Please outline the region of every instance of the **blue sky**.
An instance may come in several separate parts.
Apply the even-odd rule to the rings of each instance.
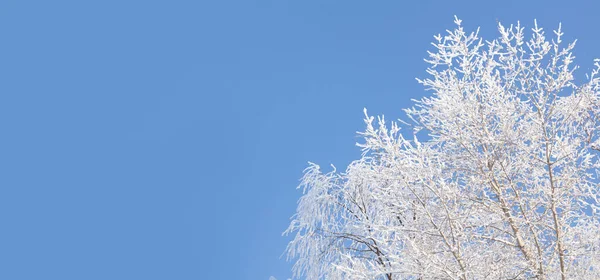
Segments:
[[[426,76],[424,59],[433,35],[453,27],[453,15],[458,15],[469,30],[481,25],[483,36],[495,36],[495,20],[531,26],[535,17],[548,31],[562,21],[566,40],[579,38],[575,52],[582,74],[590,69],[594,55],[600,57],[600,39],[597,18],[598,4],[573,1],[522,1],[468,2],[438,1],[88,1],[2,1],[0,5],[0,155],[0,279],[267,279],[272,275],[281,280],[291,276],[291,264],[280,258],[290,237],[282,237],[301,193],[295,188],[308,160],[326,166],[332,163],[341,169],[358,155],[356,131],[362,130],[362,108],[366,106],[371,114],[385,114],[390,119],[402,117],[401,110],[426,93],[413,78]]]

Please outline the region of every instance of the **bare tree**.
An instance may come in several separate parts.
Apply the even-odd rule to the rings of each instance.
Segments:
[[[573,43],[563,46],[560,25],[550,40],[546,39],[544,31],[535,24],[528,40],[521,25],[506,27],[499,24],[499,37],[492,41],[482,41],[477,32],[467,33],[456,18],[456,28],[445,35],[435,36],[435,50],[429,53],[429,78],[417,80],[433,93],[417,102],[414,107],[405,110],[410,120],[402,124],[412,129],[414,138],[401,134],[399,125],[379,117],[377,122],[365,112],[364,142],[359,144],[363,151],[362,157],[349,165],[345,172],[322,173],[318,165],[312,164],[307,168],[300,187],[304,192],[287,233],[296,234],[288,247],[288,256],[295,261],[294,276],[315,279],[515,279],[527,278],[550,279],[600,279],[600,235],[598,169],[600,98],[599,60],[585,83],[574,84]],[[426,133],[426,140],[419,141],[415,135],[419,130]]]

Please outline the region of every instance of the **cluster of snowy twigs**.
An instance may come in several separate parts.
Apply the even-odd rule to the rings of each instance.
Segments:
[[[598,61],[584,83],[574,84],[573,43],[564,46],[560,26],[549,39],[536,23],[526,39],[524,29],[519,25],[507,27],[499,24],[499,37],[491,42],[479,38],[478,32],[465,32],[459,19],[455,19],[457,27],[443,36],[435,36],[434,49],[427,60],[429,78],[417,80],[433,94],[415,102],[415,107],[405,110],[409,118],[402,125],[412,131],[402,134],[399,124],[365,114],[366,130],[360,134],[365,138],[359,145],[363,151],[362,157],[352,162],[344,172],[322,173],[318,165],[312,164],[306,169],[300,187],[304,192],[287,233],[295,235],[288,247],[288,256],[295,260],[294,275],[311,279],[582,279],[600,279],[599,167],[600,65]],[[421,138],[405,136],[418,131],[426,136]]]

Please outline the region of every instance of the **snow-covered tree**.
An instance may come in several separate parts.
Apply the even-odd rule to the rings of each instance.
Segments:
[[[365,137],[358,146],[362,148],[362,157],[352,162],[344,172],[322,173],[318,165],[312,164],[306,169],[300,187],[304,191],[287,232],[295,235],[288,247],[288,257],[295,260],[294,276],[316,279],[600,279],[600,198],[598,181],[600,142],[599,132],[600,104],[600,62],[595,60],[595,67],[583,82],[574,84],[573,43],[564,45],[560,25],[550,38],[535,24],[527,38],[521,25],[507,27],[498,24],[499,37],[491,41],[481,40],[477,32],[466,32],[456,18],[456,28],[445,35],[435,36],[434,51],[429,52],[427,78],[417,80],[432,94],[416,102],[413,108],[405,109],[408,118],[400,123],[408,133],[401,133],[399,124],[365,114],[366,130],[360,134]]]

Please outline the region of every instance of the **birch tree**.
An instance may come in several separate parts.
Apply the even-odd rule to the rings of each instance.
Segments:
[[[582,82],[575,83],[573,50],[575,42],[564,44],[560,26],[548,35],[536,23],[527,31],[519,24],[506,27],[498,23],[499,38],[489,41],[480,38],[478,31],[466,32],[459,19],[455,19],[456,27],[445,34],[434,36],[433,49],[425,61],[429,64],[426,78],[416,80],[430,93],[405,111],[408,117],[401,122],[386,122],[383,116],[375,118],[365,111],[366,130],[359,134],[364,138],[358,145],[362,150],[362,157],[354,161],[343,171],[322,172],[319,166],[311,163],[305,171],[299,187],[303,193],[286,234],[295,235],[287,248],[288,258],[295,260],[294,277],[312,279],[600,279],[600,235],[598,170],[600,99],[600,62],[596,60],[593,69]]]

